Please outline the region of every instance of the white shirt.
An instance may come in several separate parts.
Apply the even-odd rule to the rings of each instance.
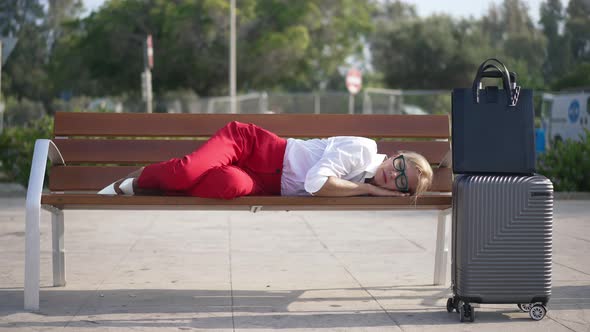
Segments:
[[[309,196],[320,190],[327,180],[331,176],[354,182],[364,182],[364,179],[373,177],[378,167],[388,156],[377,153],[377,146],[374,140],[362,137],[339,136],[325,139],[315,139],[305,140],[288,138],[283,165],[283,170],[281,180],[281,196]]]

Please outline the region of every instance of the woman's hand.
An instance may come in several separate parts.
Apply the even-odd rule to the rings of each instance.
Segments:
[[[403,193],[398,191],[394,191],[377,186],[371,184],[367,184],[370,186],[369,195],[374,196],[378,196],[399,197],[406,197],[411,195],[408,193]]]
[[[365,195],[378,196],[401,197],[409,196],[409,194],[390,190],[367,183],[358,183],[333,177],[329,177],[323,187],[312,195],[317,196],[344,197],[349,196],[361,196]]]

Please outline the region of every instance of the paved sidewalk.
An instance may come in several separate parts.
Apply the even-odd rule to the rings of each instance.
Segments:
[[[123,330],[156,331],[253,331],[278,329],[288,331],[590,331],[590,201],[556,201],[554,233],[553,295],[550,301],[548,317],[538,323],[512,305],[484,305],[476,309],[476,323],[460,323],[456,313],[448,314],[444,305],[450,292],[448,288],[432,286],[436,224],[436,212],[263,212],[255,214],[247,212],[172,212],[65,211],[67,287],[51,288],[51,216],[44,211],[41,229],[41,311],[37,313],[23,312],[24,236],[24,198],[0,197],[0,331],[118,331]]]

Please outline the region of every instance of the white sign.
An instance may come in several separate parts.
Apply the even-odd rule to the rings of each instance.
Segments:
[[[361,90],[362,86],[362,75],[361,71],[360,71],[355,68],[351,68],[348,72],[346,78],[346,86],[350,94],[356,94]]]

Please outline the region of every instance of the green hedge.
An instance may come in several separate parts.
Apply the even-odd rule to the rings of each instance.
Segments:
[[[553,183],[556,191],[590,191],[590,131],[585,130],[585,134],[580,141],[567,140],[564,142],[555,142],[553,147],[538,158],[538,172],[548,177]]]
[[[41,118],[33,121],[24,126],[5,128],[0,135],[0,166],[3,172],[7,175],[9,180],[19,183],[26,187],[28,186],[28,181],[30,172],[35,141],[44,138],[51,138],[53,127],[53,117],[45,116]],[[48,184],[46,172],[45,184]]]

